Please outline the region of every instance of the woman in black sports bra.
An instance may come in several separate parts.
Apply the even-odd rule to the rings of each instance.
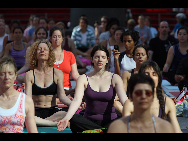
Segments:
[[[29,58],[29,65],[32,70],[28,71],[25,76],[26,88],[26,94],[32,97],[34,102],[35,110],[35,118],[37,125],[39,125],[56,126],[57,122],[51,122],[51,120],[54,121],[58,121],[58,118],[62,119],[63,116],[65,112],[60,110],[61,114],[59,114],[56,99],[57,95],[60,100],[60,101],[69,106],[71,102],[71,100],[65,95],[63,83],[64,77],[63,73],[60,70],[53,68],[55,59],[55,57],[51,43],[47,40],[43,40],[41,41],[37,41],[33,43],[28,54]],[[47,119],[45,120],[42,119]]]

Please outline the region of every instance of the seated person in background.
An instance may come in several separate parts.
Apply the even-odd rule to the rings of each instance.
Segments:
[[[28,46],[30,45],[28,44],[27,43],[22,41],[23,33],[23,29],[20,27],[16,27],[16,29],[15,27],[13,31],[14,41],[12,42],[7,44],[5,50],[4,56],[2,57],[10,55],[11,56],[14,58],[16,63],[17,69],[18,70],[24,66],[25,62],[26,51]]]
[[[144,75],[146,74],[135,74],[133,75],[132,75],[128,83],[128,93],[130,101],[133,103],[134,111],[131,115],[118,119],[111,123],[108,129],[107,133],[174,133],[174,130],[172,126],[169,122],[157,117],[152,115],[150,112],[150,108],[154,100],[154,86],[155,86],[154,82],[151,77]]]
[[[145,17],[142,15],[141,14],[138,18],[138,26],[137,24],[134,28],[134,30],[139,32],[140,40],[139,38],[138,44],[143,44],[147,47],[148,46],[148,42],[152,37],[152,35],[149,27],[145,26],[144,21],[145,21]]]
[[[82,18],[82,16],[79,20],[79,28],[78,28],[72,32],[71,39],[73,39],[75,44],[75,46],[77,49],[82,51],[85,52],[89,49],[93,47],[95,44],[95,35],[93,31],[88,28],[87,29],[88,23],[88,22],[86,18]]]
[[[164,65],[166,61],[168,51],[171,46],[176,44],[178,43],[178,39],[177,41],[173,36],[168,35],[169,29],[170,31],[168,22],[164,21],[161,21],[158,28],[159,34],[160,35],[150,40],[148,48],[148,54],[149,58],[147,59],[155,61],[158,65],[159,66],[161,71],[163,70]]]
[[[179,43],[170,47],[170,49],[169,49],[167,57],[166,62],[163,68],[163,72],[166,72],[164,73],[163,74],[163,78],[168,80],[172,85],[175,85],[177,83],[174,77],[175,77],[175,74],[177,70],[179,63],[183,58],[188,57],[188,52],[187,54],[188,46],[188,28],[186,27],[182,27],[178,29],[178,35]]]
[[[119,25],[119,20],[115,17],[111,17],[113,18],[110,18],[106,27],[106,32],[101,33],[99,37],[99,43],[110,38],[111,36],[111,34],[109,30],[110,30],[109,24],[110,25],[113,23],[117,23],[118,27]]]
[[[19,70],[17,71],[17,75],[18,75],[16,80],[20,83],[24,83],[24,76],[26,75],[19,75],[23,73],[24,73],[30,69],[28,57],[28,53],[30,49],[30,46],[29,46],[26,51],[25,62],[24,66]],[[45,39],[47,39],[48,36],[47,29],[43,27],[39,27],[35,32],[35,37],[34,41]]]
[[[83,52],[79,50],[75,48],[75,46],[74,42],[71,38],[65,37],[65,38],[62,42],[62,49],[66,50],[67,51],[71,51],[74,55],[76,59],[77,65],[79,66],[78,68],[78,72],[80,73],[84,73],[86,72],[86,68],[85,68],[87,64],[81,61],[79,57],[78,58],[78,54],[82,55],[85,56],[89,56],[87,57],[91,56],[85,52]],[[56,25],[57,26],[63,29],[63,32],[65,36],[66,28],[66,27],[64,23],[63,22],[60,22],[56,23]],[[81,54],[79,53],[81,52]]]
[[[107,27],[106,29],[108,22],[108,17],[106,16],[102,16],[101,19],[101,26],[100,24],[99,26],[97,21],[94,25],[95,29],[95,32],[96,44],[99,44],[99,37],[101,33],[106,32]]]
[[[181,91],[182,90],[184,86],[188,87],[188,57],[187,57],[183,59],[182,59],[179,64],[175,75],[175,79],[178,83],[179,90]]]
[[[122,73],[125,71],[131,72],[132,70],[132,69],[136,68],[136,63],[133,59],[133,53],[132,55],[135,46],[136,46],[140,37],[139,38],[139,33],[136,31],[128,30],[124,32],[121,36],[121,41],[122,41],[124,45],[126,50],[123,52],[119,53],[117,50],[113,50],[114,59],[115,67],[115,73],[119,75],[120,76],[122,76]]]

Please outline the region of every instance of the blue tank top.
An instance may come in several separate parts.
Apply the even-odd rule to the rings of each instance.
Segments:
[[[176,73],[176,71],[180,62],[183,58],[188,57],[188,56],[187,52],[186,54],[182,54],[179,49],[179,44],[175,44],[174,46],[173,44],[174,50],[174,59],[173,59],[171,71],[175,73]]]
[[[20,68],[24,66],[25,64],[25,58],[26,54],[25,43],[24,44],[24,49],[20,50],[15,50],[13,46],[13,43],[15,42],[11,42],[12,49],[11,50],[9,54],[10,54],[10,57],[11,55],[14,59],[16,63],[17,68]]]
[[[110,121],[118,117],[115,111],[114,103],[114,99],[116,95],[116,92],[114,87],[113,89],[112,81],[111,79],[111,84],[109,90],[105,92],[97,92],[92,89],[89,84],[88,77],[87,75],[86,75],[88,83],[87,87],[84,93],[84,95],[85,101],[87,105],[85,110],[84,117],[85,117],[90,120],[95,121]],[[113,75],[114,75],[113,73],[112,77],[113,79]]]

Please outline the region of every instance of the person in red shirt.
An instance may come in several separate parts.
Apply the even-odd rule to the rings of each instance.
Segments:
[[[64,75],[64,86],[65,92],[67,95],[71,92],[72,92],[71,88],[72,88],[70,80],[70,75],[71,73],[71,77],[76,81],[79,76],[80,76],[77,69],[77,66],[75,57],[73,53],[69,51],[62,49],[61,45],[64,38],[64,33],[62,29],[60,27],[54,26],[50,31],[50,40],[52,43],[53,48],[54,50],[56,61],[54,64],[54,68],[56,68],[62,71]]]

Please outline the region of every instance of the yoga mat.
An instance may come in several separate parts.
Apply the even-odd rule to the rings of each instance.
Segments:
[[[58,127],[37,127],[38,133],[72,133],[71,129],[69,128],[64,128],[66,129],[62,131],[58,131],[57,128]],[[23,133],[28,133],[26,128],[24,128]]]

